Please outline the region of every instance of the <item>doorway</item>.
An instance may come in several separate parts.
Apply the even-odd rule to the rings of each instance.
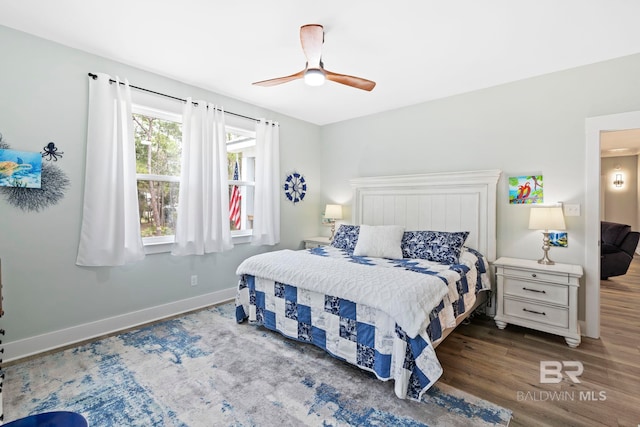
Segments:
[[[585,207],[585,245],[586,249],[585,282],[585,322],[584,335],[593,338],[600,338],[600,249],[599,245],[600,235],[600,209],[601,167],[600,163],[601,133],[609,131],[627,130],[640,128],[640,111],[631,112],[590,118],[586,118],[586,184]]]

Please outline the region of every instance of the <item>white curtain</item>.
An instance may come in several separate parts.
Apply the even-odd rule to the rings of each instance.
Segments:
[[[197,101],[195,106],[189,97],[183,109],[183,130],[182,161],[175,241],[172,250],[172,255],[200,255],[213,252],[221,252],[232,248],[229,215],[229,193],[224,113],[222,109],[204,101]]]
[[[118,266],[144,259],[144,250],[140,233],[137,190],[135,148],[131,107],[131,94],[128,81],[121,82],[117,76],[114,83],[110,84],[110,75],[98,74],[98,79],[89,79],[89,100],[85,179],[83,214],[80,239],[76,264],[84,266]]]
[[[255,185],[255,201],[252,245],[274,245],[280,242],[280,203],[279,199],[280,193],[279,142],[279,123],[261,119],[256,126],[256,162]]]

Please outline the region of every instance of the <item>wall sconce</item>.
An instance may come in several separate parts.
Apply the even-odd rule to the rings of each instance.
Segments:
[[[325,208],[325,212],[324,216],[327,221],[331,224],[331,235],[329,241],[333,241],[335,230],[335,221],[341,219],[342,219],[342,206],[333,204],[327,204]]]
[[[616,173],[615,175],[615,179],[613,182],[614,186],[619,188],[623,186],[624,182],[622,178],[622,174],[620,173]]]
[[[549,229],[554,230],[565,230],[565,222],[562,207],[539,207],[537,208],[530,208],[530,214],[529,229],[543,230],[543,248],[544,254],[542,258],[538,260],[538,263],[549,265],[555,264],[555,262],[549,259],[548,252],[550,248]]]

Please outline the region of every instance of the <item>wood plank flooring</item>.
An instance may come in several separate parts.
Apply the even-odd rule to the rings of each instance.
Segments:
[[[499,330],[491,318],[484,316],[474,317],[469,325],[460,325],[436,350],[444,370],[441,381],[512,410],[513,416],[510,426],[623,426],[640,427],[640,256],[636,256],[629,271],[625,276],[613,277],[606,281],[601,281],[601,339],[582,338],[580,346],[575,349],[568,348],[563,337],[543,333],[509,324],[505,330]],[[580,361],[585,368],[576,384],[565,376],[559,384],[540,384],[540,361]]]

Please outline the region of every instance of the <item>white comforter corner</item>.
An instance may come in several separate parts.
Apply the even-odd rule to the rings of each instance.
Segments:
[[[281,250],[253,256],[243,261],[237,269],[236,274],[240,275],[245,274],[266,278],[324,294],[331,295],[379,309],[391,316],[410,338],[415,338],[429,323],[429,314],[449,292],[447,283],[439,277],[405,270],[400,268],[388,268],[359,264],[311,254],[305,251]]]

